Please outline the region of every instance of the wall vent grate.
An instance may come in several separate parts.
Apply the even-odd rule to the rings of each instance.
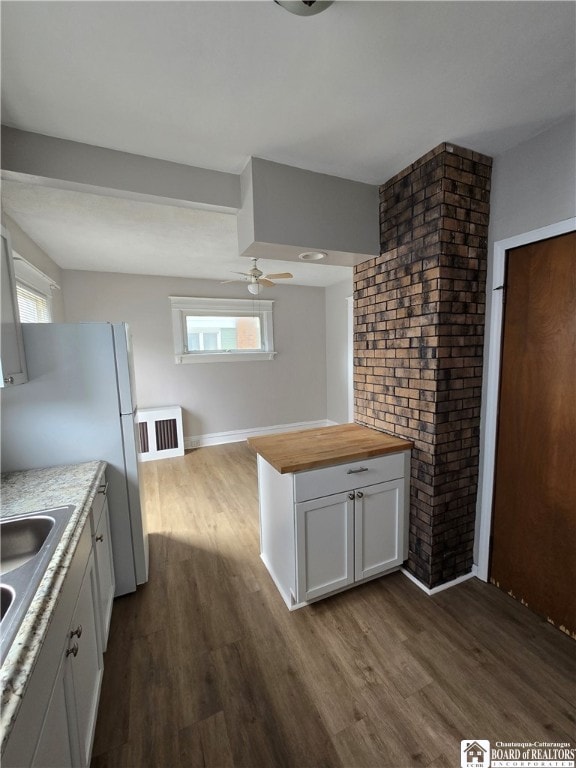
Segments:
[[[139,460],[144,461],[175,457],[184,455],[184,444],[182,420],[182,410],[180,406],[166,406],[156,408],[142,409],[138,410],[136,416],[138,424],[139,444]]]

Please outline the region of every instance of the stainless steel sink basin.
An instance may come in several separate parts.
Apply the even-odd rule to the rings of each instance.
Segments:
[[[33,516],[35,517],[3,521],[0,525],[1,534],[0,545],[0,575],[7,573],[21,566],[37,555],[47,538],[55,523],[54,518],[43,516]]]
[[[25,617],[27,612],[75,508],[71,506],[65,506],[33,513],[13,518],[6,518],[0,521],[0,586],[1,608],[0,637],[0,664],[3,662]]]
[[[15,595],[13,589],[4,584],[0,584],[0,595],[1,615],[1,619],[3,619],[11,605],[13,601]]]

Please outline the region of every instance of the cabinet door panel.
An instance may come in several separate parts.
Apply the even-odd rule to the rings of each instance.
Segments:
[[[404,519],[404,480],[396,480],[361,489],[362,497],[357,494],[355,510],[355,579],[359,580],[371,577],[403,563]]]
[[[66,663],[63,662],[60,667],[45,717],[35,754],[31,764],[32,768],[68,768],[73,765],[68,727],[68,720],[64,678]]]
[[[75,763],[81,766],[89,765],[97,711],[103,666],[97,615],[99,595],[94,560],[91,554],[70,629],[76,632],[81,626],[81,634],[69,638],[69,648],[79,647],[77,654],[68,656],[67,660],[71,674],[72,692],[68,685],[67,698],[69,720],[76,719],[77,748],[78,754]]]
[[[106,650],[115,589],[114,571],[108,508],[107,500],[104,505],[95,534],[95,549],[99,591],[99,619],[102,650]]]
[[[296,534],[297,598],[298,602],[305,602],[354,583],[354,502],[349,499],[347,494],[337,494],[296,505]]]
[[[0,311],[0,350],[1,354],[0,365],[0,387],[24,383],[28,381],[16,293],[11,247],[7,231],[2,228],[1,239],[0,270],[0,288],[1,292]]]

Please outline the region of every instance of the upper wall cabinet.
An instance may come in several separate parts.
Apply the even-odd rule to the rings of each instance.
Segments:
[[[4,387],[24,383],[28,380],[21,327],[16,296],[16,288],[11,247],[8,231],[2,226],[1,235],[1,273],[0,278],[1,300],[0,308],[1,314],[0,355],[0,386]]]

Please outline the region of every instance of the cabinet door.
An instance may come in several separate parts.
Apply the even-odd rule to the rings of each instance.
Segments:
[[[355,579],[360,580],[376,575],[402,563],[404,558],[403,548],[404,536],[404,480],[400,479],[360,489],[356,492],[355,509]]]
[[[0,338],[0,362],[1,366],[0,387],[25,383],[28,380],[25,361],[23,341],[16,295],[15,281],[10,243],[7,231],[2,227],[1,239],[0,284],[1,296],[0,309],[1,313]]]
[[[96,719],[103,666],[97,617],[99,593],[94,559],[91,553],[73,617],[69,634],[67,662],[69,672],[65,672],[66,701],[73,747],[74,764],[83,768],[89,765]]]
[[[115,589],[114,568],[111,541],[108,504],[106,499],[94,538],[94,547],[98,577],[99,597],[99,625],[102,650],[106,650]]]
[[[296,543],[297,593],[298,602],[308,601],[354,583],[354,502],[346,492],[296,504]]]
[[[31,764],[32,768],[70,768],[73,764],[70,741],[64,679],[66,670],[66,660],[61,663],[58,672],[34,756]]]

